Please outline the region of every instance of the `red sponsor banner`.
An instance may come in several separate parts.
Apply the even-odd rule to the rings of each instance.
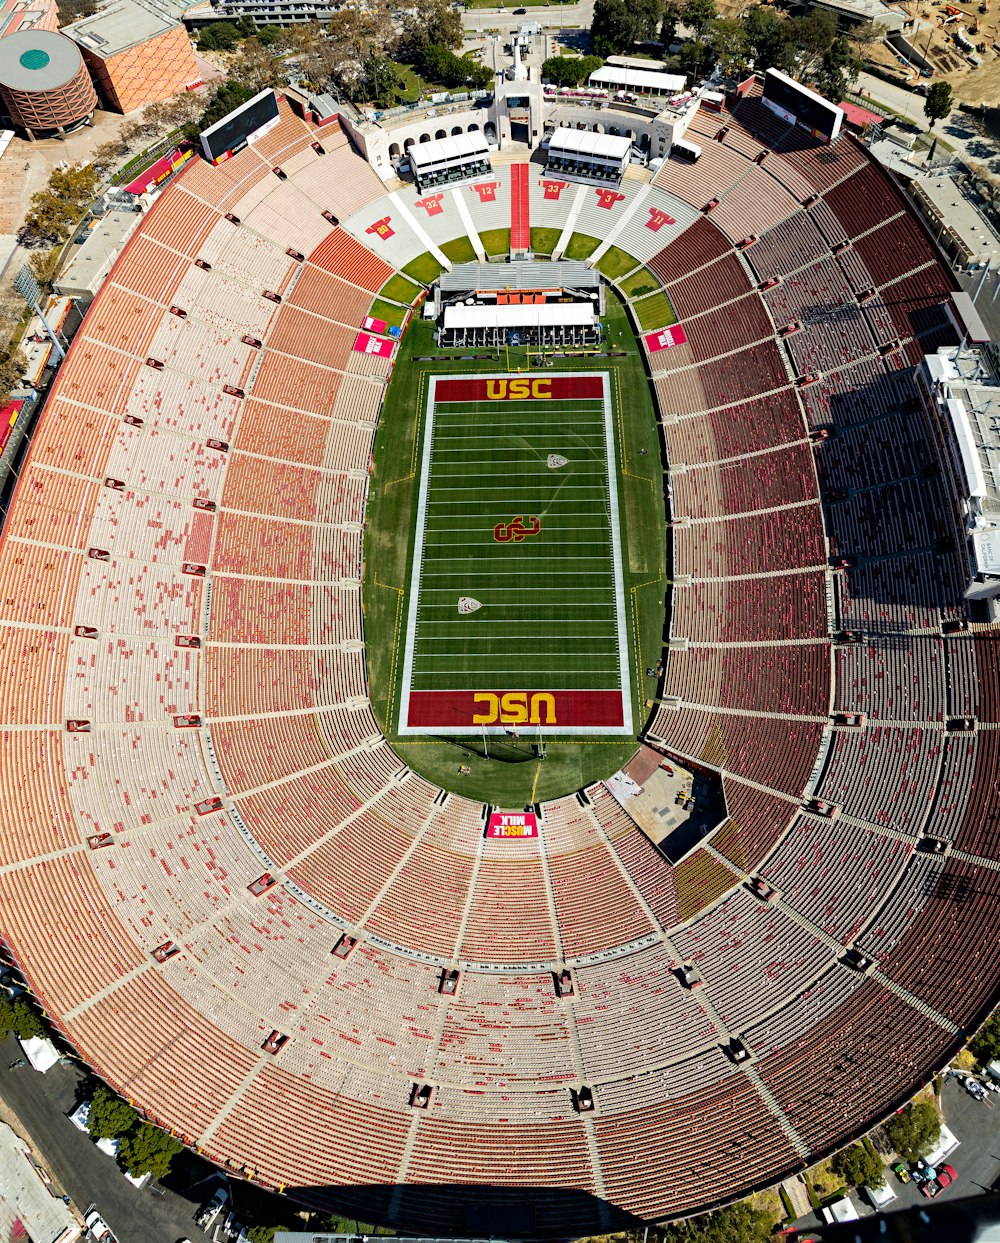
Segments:
[[[599,399],[604,397],[603,379],[600,375],[590,376],[562,376],[544,377],[530,376],[503,378],[438,379],[435,388],[435,403],[449,402],[564,399],[578,398]]]
[[[487,838],[533,838],[538,836],[537,816],[533,813],[527,812],[495,812],[490,815],[486,834]]]
[[[11,401],[0,410],[0,451],[4,448],[8,441],[25,403],[24,399],[16,399]]]
[[[391,357],[394,345],[393,341],[378,338],[361,331],[357,337],[353,347],[355,351],[376,355],[385,358]]]
[[[368,332],[380,334],[385,334],[387,330],[387,325],[386,321],[369,317],[365,317],[362,327]]]
[[[677,324],[665,329],[650,333],[645,336],[646,345],[650,352],[655,352],[686,343],[686,335],[681,325]]]
[[[561,691],[410,691],[406,724],[411,729],[431,729],[473,733],[485,728],[523,731],[528,734],[536,729],[569,728],[621,729],[624,724],[622,692],[613,690]]]
[[[124,187],[127,192],[138,195],[143,193],[152,187],[160,184],[168,178],[195,154],[194,148],[176,147],[159,159]]]

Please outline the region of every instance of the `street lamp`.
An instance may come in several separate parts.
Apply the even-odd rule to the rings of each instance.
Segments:
[[[40,290],[37,282],[27,265],[22,265],[14,283],[16,292],[20,295],[27,304],[31,306],[41,322],[52,343],[60,363],[65,357],[65,352],[55,333],[45,318],[40,306]]]

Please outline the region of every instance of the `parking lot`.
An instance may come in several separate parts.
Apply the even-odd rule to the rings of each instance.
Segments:
[[[959,1080],[949,1075],[943,1085],[941,1103],[945,1122],[959,1141],[959,1146],[944,1160],[955,1169],[957,1176],[954,1184],[941,1190],[933,1202],[941,1203],[991,1191],[1000,1180],[1000,1094],[987,1094],[983,1101],[976,1100],[964,1088]],[[924,1204],[927,1200],[914,1180],[903,1185],[891,1170],[886,1168],[886,1183],[897,1195],[884,1211],[890,1213]],[[861,1217],[873,1216],[875,1211],[861,1192],[853,1191],[851,1198]],[[799,1230],[820,1228],[823,1224],[818,1214],[811,1213],[795,1222]]]

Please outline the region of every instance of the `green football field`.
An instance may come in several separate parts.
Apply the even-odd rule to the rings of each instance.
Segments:
[[[398,727],[400,734],[456,734],[484,728],[493,734],[519,727],[555,735],[631,733],[632,725],[628,640],[622,570],[613,377],[601,372],[562,374],[436,377],[427,387]]]
[[[657,684],[650,671],[662,652],[666,582],[662,465],[650,386],[625,308],[609,289],[606,324],[612,356],[547,358],[544,370],[525,347],[502,349],[490,358],[463,359],[436,346],[433,323],[416,319],[406,330],[379,421],[365,524],[364,595],[366,652],[373,708],[400,759],[434,783],[507,808],[558,796],[615,771],[630,756]],[[418,510],[423,484],[424,433],[431,385],[440,378],[471,377],[494,380],[512,373],[536,374],[542,369],[547,378],[566,373],[608,374],[614,427],[616,481],[619,504],[633,732],[560,736],[545,725],[544,700],[537,713],[547,753],[543,763],[534,754],[535,728],[519,729],[517,739],[490,731],[487,739],[481,726],[440,734],[399,732],[401,697],[413,584]],[[466,584],[453,584],[449,617],[458,621],[457,600],[462,593],[480,600],[484,607],[466,619],[477,623],[489,620],[489,604]],[[492,519],[490,541],[494,524],[519,516],[511,508]],[[524,552],[536,537],[526,536],[516,543]],[[534,639],[517,637],[518,646],[530,649]],[[511,687],[516,693],[539,690],[523,684]]]

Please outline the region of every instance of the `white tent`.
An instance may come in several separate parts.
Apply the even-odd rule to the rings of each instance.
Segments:
[[[41,1037],[35,1037],[25,1040],[18,1039],[24,1055],[35,1070],[44,1073],[60,1061],[61,1055],[49,1039]]]
[[[445,307],[444,324],[445,329],[469,329],[492,328],[511,329],[535,327],[593,327],[597,319],[596,303],[583,303],[469,306],[460,304]]]

